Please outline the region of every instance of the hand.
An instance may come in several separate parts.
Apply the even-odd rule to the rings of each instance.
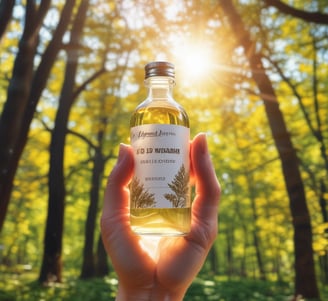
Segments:
[[[209,156],[205,134],[200,134],[190,143],[191,173],[196,185],[196,196],[192,204],[192,219],[191,230],[188,235],[179,237],[163,237],[152,242],[146,237],[139,236],[133,233],[130,227],[129,214],[129,193],[128,184],[132,177],[134,165],[132,150],[130,146],[121,144],[117,163],[109,177],[106,189],[103,212],[101,220],[101,229],[103,241],[107,252],[117,273],[119,282],[117,301],[134,300],[176,301],[182,300],[186,291],[201,268],[212,245],[217,235],[218,229],[218,207],[220,195],[220,188]],[[152,248],[147,250],[148,243],[152,244]]]

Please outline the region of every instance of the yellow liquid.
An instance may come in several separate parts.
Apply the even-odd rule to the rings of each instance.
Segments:
[[[131,118],[130,123],[130,127],[147,124],[164,124],[181,125],[189,128],[189,120],[187,115],[183,109],[179,107],[149,106],[151,107],[142,107],[136,111],[134,113]],[[156,101],[156,103],[158,102],[158,106],[166,102],[160,101]]]
[[[191,215],[191,211],[190,207],[186,208],[165,208],[131,209],[130,216],[131,227],[134,232],[141,235],[148,235],[171,236],[178,236],[187,234],[190,230]]]
[[[190,231],[191,215],[191,210],[189,206],[185,208],[130,208],[130,221],[132,230],[136,233],[142,235],[176,236],[185,235]],[[168,101],[162,101],[158,100],[152,102],[157,104],[156,105],[141,107],[135,111],[131,118],[130,125],[132,127],[147,124],[166,124],[181,125],[189,128],[189,120],[187,115],[182,108],[173,106],[167,106]]]

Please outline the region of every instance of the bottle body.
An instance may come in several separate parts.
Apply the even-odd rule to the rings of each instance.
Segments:
[[[130,216],[131,228],[135,233],[145,235],[183,235],[189,232],[190,228],[191,212],[189,178],[189,119],[183,108],[173,100],[171,93],[173,81],[168,77],[156,77],[149,77],[147,85],[149,89],[148,98],[136,108],[130,119],[131,137],[131,144],[134,152],[135,164],[135,173],[130,185]]]

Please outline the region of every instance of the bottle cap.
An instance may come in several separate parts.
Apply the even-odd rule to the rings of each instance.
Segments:
[[[145,79],[155,76],[168,76],[174,78],[175,76],[175,71],[174,66],[172,63],[161,61],[157,61],[149,63],[145,66]]]

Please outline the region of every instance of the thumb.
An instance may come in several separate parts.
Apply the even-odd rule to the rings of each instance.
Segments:
[[[217,235],[218,213],[218,209],[221,190],[215,172],[208,150],[206,138],[205,134],[199,134],[194,139],[191,145],[191,158],[194,175],[196,182],[196,196],[192,205],[192,225],[191,234],[196,241],[204,247],[208,247],[213,242]]]

